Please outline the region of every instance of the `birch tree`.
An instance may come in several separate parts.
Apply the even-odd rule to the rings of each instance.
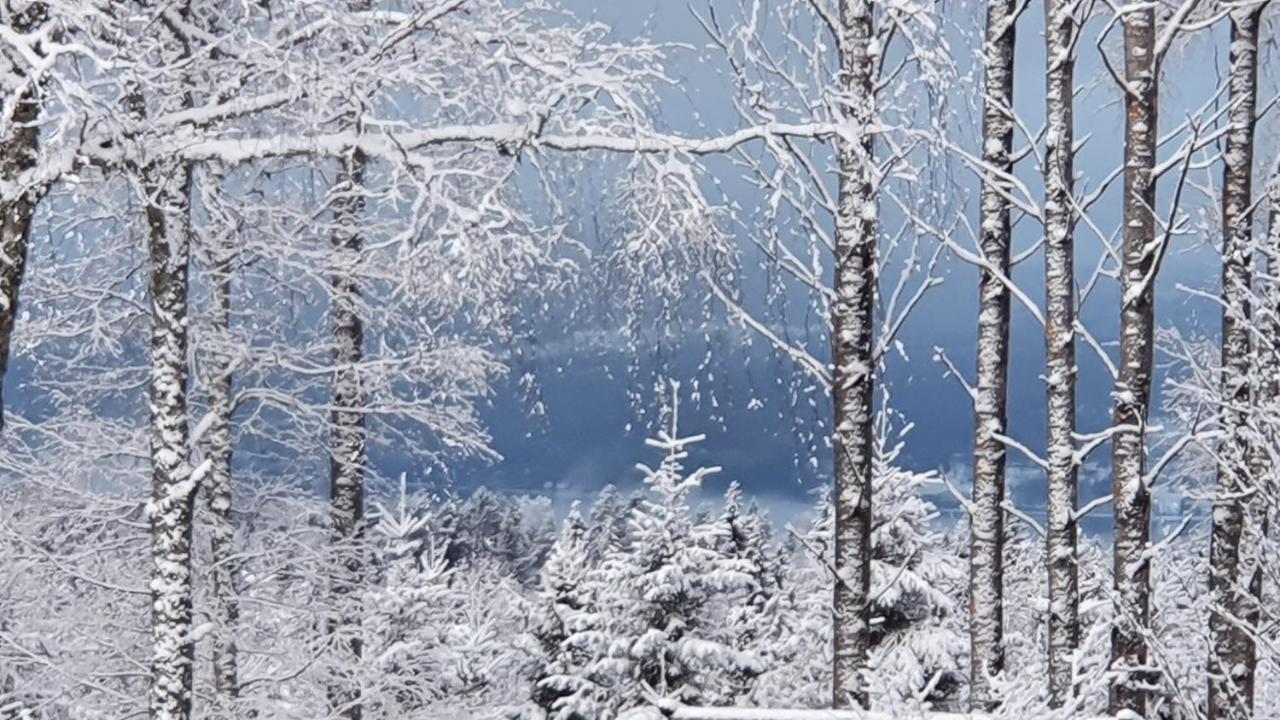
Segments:
[[[834,707],[866,706],[868,697],[864,676],[871,643],[870,606],[872,506],[871,473],[875,443],[873,396],[876,374],[908,314],[940,280],[932,274],[938,255],[928,253],[923,241],[945,223],[933,223],[935,207],[918,205],[908,182],[886,193],[886,181],[897,169],[910,176],[928,161],[928,132],[914,133],[918,110],[938,98],[931,93],[951,75],[946,59],[921,50],[936,41],[929,9],[858,0],[788,4],[779,9],[786,19],[776,37],[768,28],[764,4],[745,1],[732,28],[711,8],[700,21],[726,57],[739,94],[734,105],[741,119],[754,125],[786,118],[797,123],[835,122],[840,130],[821,144],[776,134],[766,140],[767,156],[738,151],[733,155],[766,196],[764,216],[771,230],[752,240],[767,267],[773,268],[807,299],[810,311],[826,320],[831,356],[829,363],[806,343],[793,342],[777,331],[752,298],[741,298],[728,274],[703,273],[715,296],[732,317],[800,367],[810,382],[832,393],[831,457],[834,486],[834,667],[831,697]],[[882,243],[881,206],[886,202],[909,218]],[[901,261],[901,275],[881,289],[884,268]],[[834,176],[822,168],[827,162],[835,166]]]
[[[330,325],[332,329],[335,373],[333,379],[330,449],[330,498],[333,516],[333,530],[340,543],[359,539],[364,509],[364,477],[366,462],[366,431],[363,410],[364,401],[359,372],[363,351],[363,321],[358,312],[359,292],[354,266],[360,259],[362,239],[358,229],[363,203],[361,195],[365,160],[359,150],[353,150],[343,163],[335,193],[334,212],[337,228],[332,239],[335,261],[330,276]],[[340,613],[359,612],[357,608],[343,608],[361,585],[362,561],[357,555],[344,559],[345,567],[336,570],[334,589]],[[339,617],[334,628],[337,642],[343,643],[351,656],[358,658],[361,653],[358,615]],[[350,690],[334,690],[330,700],[345,718],[359,720],[361,714],[358,698],[350,695]]]
[[[872,515],[871,484],[873,453],[874,312],[877,278],[875,264],[878,228],[874,144],[870,126],[875,115],[875,69],[873,4],[868,0],[841,0],[839,7],[840,87],[851,131],[836,144],[839,168],[835,242],[835,286],[831,312],[834,409],[834,562],[839,574],[834,591],[835,640],[834,645],[833,706],[867,705],[867,693],[862,675],[869,649],[870,572]]]
[[[1259,554],[1267,509],[1263,473],[1253,474],[1250,419],[1255,389],[1250,299],[1253,270],[1253,159],[1257,101],[1259,34],[1264,1],[1231,7],[1230,14],[1229,106],[1224,154],[1222,205],[1222,243],[1221,438],[1212,516],[1210,563],[1210,638],[1208,711],[1210,719],[1252,717],[1256,658],[1255,639],[1258,615],[1254,597],[1260,590]]]
[[[1151,494],[1145,480],[1146,460],[1145,429],[1151,397],[1155,276],[1163,248],[1157,244],[1155,210],[1159,59],[1157,55],[1155,7],[1133,5],[1120,9],[1124,40],[1124,85],[1125,121],[1119,375],[1114,393],[1114,434],[1112,440],[1116,622],[1112,635],[1111,664],[1119,676],[1111,694],[1110,709],[1113,713],[1128,710],[1144,716],[1146,708],[1142,674],[1148,662],[1144,633],[1149,619],[1149,566],[1143,555],[1150,538]]]
[[[193,249],[203,261],[208,289],[208,337],[197,348],[205,350],[195,368],[198,387],[207,400],[207,408],[193,432],[193,451],[201,449],[207,466],[205,485],[206,514],[201,518],[207,523],[210,549],[208,576],[210,610],[213,695],[209,714],[220,719],[237,717],[240,678],[237,636],[240,612],[238,581],[240,563],[236,550],[233,502],[234,415],[237,403],[233,394],[235,372],[245,355],[237,350],[232,328],[234,266],[250,253],[236,248],[249,243],[241,220],[243,216],[225,196],[226,168],[215,162],[192,168],[195,200],[191,201]],[[196,76],[200,101],[224,103],[239,95],[241,89],[258,81],[265,65],[268,73],[274,72],[271,52],[249,61],[226,39],[205,49],[210,61]],[[227,36],[226,27],[255,22],[253,9],[238,14],[216,6],[201,9],[194,23],[209,28],[207,35]],[[236,71],[220,78],[217,69],[230,66]],[[258,11],[269,10],[264,2]],[[204,214],[197,220],[197,208]]]
[[[991,452],[1003,453],[1013,447],[1047,472],[1047,525],[1037,528],[1046,542],[1048,683],[1053,704],[1065,705],[1072,696],[1073,655],[1080,643],[1077,531],[1079,467],[1099,443],[1081,445],[1076,422],[1076,338],[1082,336],[1101,357],[1107,369],[1113,366],[1092,334],[1078,323],[1079,309],[1099,280],[1110,275],[1105,256],[1085,282],[1086,291],[1077,299],[1074,262],[1076,222],[1102,194],[1080,198],[1075,196],[1074,69],[1082,24],[1093,6],[1081,1],[1046,3],[1046,122],[1041,133],[1034,133],[1012,111],[1011,97],[1002,104],[1007,142],[995,142],[986,131],[981,158],[951,142],[951,151],[975,171],[983,184],[983,215],[975,252],[949,239],[947,245],[956,258],[979,268],[982,273],[977,378],[971,386],[942,348],[935,348],[935,357],[973,400],[979,419],[991,406],[989,386],[993,362],[983,356],[1000,346],[985,340],[990,318],[999,317],[985,294],[1004,293],[1001,311],[1007,322],[1009,299],[1016,298],[1042,326],[1044,332],[1047,434],[1046,453],[1042,456],[1004,430],[976,434],[973,501],[964,505],[973,525],[971,540],[971,636],[974,682],[979,682],[979,660],[990,652],[1003,605],[991,599],[1002,589],[999,582],[979,581],[978,563],[995,562],[991,528],[1007,512],[1017,512],[1001,494],[995,494],[983,471]],[[990,252],[989,239],[996,225],[989,219],[988,202],[1003,208],[1002,236],[1009,236],[1008,215],[1010,208],[1044,227],[1043,241],[1011,258],[1007,240],[1001,254]],[[1045,265],[1045,305],[1039,307],[1012,279],[1011,268],[1043,246]],[[1044,190],[1043,204],[1031,196],[1031,189],[1012,172],[1017,159],[1032,155],[1040,167]],[[993,707],[989,678],[974,696],[975,706]],[[983,63],[989,76],[993,67],[990,11]],[[985,127],[990,131],[991,91],[984,96]],[[1026,146],[1016,150],[1012,147],[1015,129],[1025,137]],[[1007,364],[1007,344],[1002,356]]]
[[[214,697],[212,710],[218,717],[234,717],[239,691],[239,681],[236,634],[239,616],[235,530],[232,515],[233,502],[232,463],[234,452],[233,425],[233,377],[237,360],[231,328],[234,265],[237,255],[233,244],[240,228],[233,218],[221,210],[218,198],[224,178],[221,172],[206,168],[197,181],[198,195],[205,212],[204,224],[193,227],[193,235],[200,239],[208,275],[210,336],[207,341],[206,362],[198,366],[209,409],[202,420],[204,456],[209,463],[204,491],[210,538],[210,559],[209,578],[211,602]]]
[[[1076,367],[1075,344],[1076,306],[1074,260],[1075,249],[1074,142],[1074,69],[1082,15],[1088,16],[1082,0],[1045,0],[1047,72],[1045,154],[1043,162],[1046,297],[1045,308],[1046,385],[1048,438],[1046,448],[1047,486],[1046,562],[1048,566],[1048,677],[1051,702],[1064,706],[1072,696],[1072,656],[1080,641],[1078,561],[1077,540],[1078,462],[1076,455]]]
[[[191,438],[188,421],[190,263],[192,251],[192,162],[168,153],[144,153],[128,158],[116,158],[108,167],[124,170],[143,206],[149,271],[147,293],[150,303],[150,372],[148,396],[152,496],[147,507],[152,545],[152,638],[150,714],[153,718],[188,718],[193,713],[195,641],[192,600],[194,498],[202,476],[216,465],[220,478],[211,495],[215,555],[225,561],[230,554],[229,501],[230,450],[227,401],[229,382],[226,367],[215,371],[214,394],[218,396],[212,426],[213,453],[198,469],[192,467]],[[78,29],[77,40],[100,43],[99,57],[113,57],[102,64],[128,66],[131,72],[116,77],[127,115],[113,128],[116,144],[138,148],[176,124],[179,132],[207,131],[212,118],[233,119],[246,112],[196,109],[196,101],[220,103],[218,88],[197,87],[197,74],[190,64],[198,56],[213,62],[208,45],[217,45],[222,38],[211,38],[200,29],[201,13],[189,3],[176,8],[117,6],[104,27],[89,26]],[[227,603],[230,568],[224,563],[213,572],[220,640],[226,640],[225,630],[234,624],[234,605]],[[216,683],[224,692],[234,681],[234,653],[220,642]],[[223,271],[215,282],[215,324],[225,329],[229,281]]]
[[[1154,347],[1155,291],[1160,265],[1172,237],[1186,231],[1179,213],[1179,200],[1192,154],[1213,140],[1202,136],[1198,123],[1187,121],[1179,128],[1190,133],[1175,156],[1163,163],[1156,162],[1159,146],[1159,78],[1162,62],[1180,34],[1205,25],[1204,20],[1190,21],[1200,2],[1186,0],[1170,9],[1161,9],[1159,25],[1155,6],[1125,5],[1116,9],[1116,18],[1123,28],[1124,59],[1123,76],[1106,61],[1124,96],[1125,111],[1123,203],[1120,257],[1120,352],[1114,394],[1112,441],[1112,499],[1115,522],[1113,557],[1115,592],[1111,663],[1117,679],[1110,694],[1109,711],[1145,713],[1147,689],[1155,678],[1149,663],[1147,637],[1150,620],[1150,574],[1149,551],[1152,502],[1151,483],[1155,480],[1147,471],[1147,425],[1151,400]],[[1173,167],[1182,170],[1167,221],[1157,221],[1156,186],[1161,175]]]
[[[1280,400],[1280,153],[1274,159],[1265,183],[1266,203],[1269,208],[1266,220],[1266,234],[1260,243],[1264,277],[1259,294],[1260,311],[1256,316],[1255,322],[1262,326],[1255,358],[1257,374],[1260,380],[1257,390],[1259,396],[1254,404],[1265,412]],[[1265,451],[1276,445],[1279,437],[1269,423],[1264,422],[1261,429],[1260,448]],[[1254,452],[1258,463],[1270,465],[1270,455],[1266,452]],[[1251,469],[1256,477],[1267,470],[1256,466]],[[1278,488],[1269,487],[1273,492]]]
[[[364,356],[365,323],[361,315],[359,269],[365,244],[360,228],[365,208],[365,174],[367,159],[361,150],[352,147],[341,154],[336,182],[329,192],[333,223],[331,267],[328,271],[328,320],[331,334],[333,367],[329,437],[329,492],[335,545],[341,548],[337,556],[342,566],[334,569],[333,590],[336,612],[330,628],[341,654],[348,655],[348,660],[358,662],[362,653],[359,597],[363,581],[365,560],[359,544],[364,532],[365,476],[368,463],[365,392],[361,378],[361,362]],[[360,690],[341,678],[329,691],[332,710],[349,720],[360,720],[362,714]],[[363,132],[362,108],[369,98],[353,84],[347,89],[349,99],[340,105],[340,125],[359,133]],[[338,57],[359,56],[368,51],[367,36],[359,29],[338,41]],[[368,11],[371,3],[356,1],[347,4],[349,11]]]
[[[4,103],[4,120],[0,125],[0,179],[5,185],[0,191],[0,384],[2,384],[9,361],[11,340],[18,309],[18,299],[27,260],[32,217],[41,198],[47,190],[47,183],[26,178],[36,166],[38,158],[41,80],[29,65],[41,58],[26,56],[13,47],[7,47],[0,60],[5,64]],[[38,33],[48,16],[43,3],[33,2],[23,6],[5,2],[0,20],[18,34]],[[0,430],[4,425],[3,402],[0,398]]]
[[[991,679],[979,680],[981,658],[990,657],[1002,622],[1001,583],[988,577],[981,581],[980,568],[1008,554],[992,546],[993,529],[1006,512],[1016,511],[988,479],[989,458],[1012,447],[1046,471],[1048,523],[1038,529],[1046,542],[1048,683],[1053,704],[1065,705],[1072,696],[1073,655],[1080,643],[1077,531],[1079,466],[1098,443],[1080,448],[1076,422],[1076,337],[1082,335],[1101,356],[1100,345],[1076,319],[1088,293],[1076,298],[1075,224],[1101,194],[1079,199],[1074,192],[1074,173],[1074,69],[1082,25],[1092,6],[1084,2],[1046,2],[1046,119],[1044,131],[1035,135],[1012,111],[1012,98],[994,104],[990,89],[984,97],[984,142],[981,158],[954,144],[951,151],[973,169],[982,182],[983,210],[975,252],[946,240],[954,256],[981,269],[978,372],[971,386],[941,348],[935,348],[936,357],[972,399],[979,419],[991,409],[990,377],[995,357],[1007,364],[1009,299],[1015,297],[1043,327],[1046,356],[1047,451],[1043,457],[1008,433],[1002,420],[999,431],[977,431],[973,501],[965,504],[973,526],[971,537],[971,639],[974,682],[983,684],[973,696],[975,707],[993,708]],[[1012,279],[1011,267],[1042,247],[1045,253],[1045,305],[1039,307]],[[1044,226],[1043,241],[1010,259],[1008,216],[1011,209]],[[1031,197],[1031,189],[1012,172],[1016,160],[1032,154],[1042,171],[1044,203]],[[983,61],[988,76],[1001,65],[991,41],[992,26],[990,8]],[[1000,253],[991,252],[990,238],[997,226],[990,218],[989,205],[1001,208],[1003,247]],[[1004,347],[988,341],[992,318],[1005,317]],[[992,107],[1003,107],[1001,131],[1007,135],[1002,143],[990,135]],[[1089,289],[1108,273],[1104,259],[1086,281]],[[1016,151],[1012,146],[1016,129],[1025,136],[1026,146]],[[992,305],[987,296],[1000,297],[1002,305]],[[1009,8],[1010,18],[1022,8]],[[1103,355],[1104,366],[1111,367],[1111,361]],[[1043,137],[1043,155],[1037,146]]]
[[[152,490],[148,508],[152,553],[152,640],[150,714],[156,720],[184,720],[192,715],[193,664],[191,559],[194,497],[198,480],[189,463],[188,392],[188,304],[191,231],[190,220],[191,165],[179,159],[160,158],[132,167],[144,206],[150,264],[148,292],[151,305],[150,374],[148,395]],[[154,49],[157,71],[190,58],[190,48],[170,26]],[[145,86],[135,80],[124,99],[131,121],[142,125],[160,106],[148,107],[148,95],[164,85]],[[180,74],[167,85],[176,90],[178,107],[166,107],[170,111],[190,107],[191,97],[186,74]],[[176,11],[184,18],[190,10],[189,4]]]
[[[152,365],[149,395],[153,484],[150,512],[153,552],[153,640],[151,713],[154,718],[185,718],[191,715],[192,686],[191,540],[193,503],[196,481],[188,461],[187,392],[188,369],[187,304],[190,239],[187,209],[191,169],[180,162],[144,169],[144,185],[151,204],[146,209],[149,232],[148,247],[151,259],[150,288],[153,310],[151,349]]]
[[[1009,0],[993,0],[987,4],[984,50],[983,140],[982,161],[988,172],[983,174],[981,194],[980,246],[985,264],[980,277],[976,378],[974,399],[975,423],[970,562],[971,708],[986,711],[995,707],[990,680],[1004,670],[1003,625],[1004,506],[1006,450],[1002,438],[1006,430],[1006,404],[1010,334],[1010,294],[1005,282],[1010,270],[1011,231],[1009,179],[1013,172],[1013,68],[1017,12],[1016,3]]]

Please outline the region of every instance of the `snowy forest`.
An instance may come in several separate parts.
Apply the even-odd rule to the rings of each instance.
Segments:
[[[1244,720],[1280,714],[1280,449],[1280,0],[0,0],[0,719],[883,720]],[[637,458],[570,487],[504,483],[518,474],[570,474],[527,449],[559,444],[559,459],[591,450],[552,431],[572,409],[617,394],[629,421],[587,417]],[[758,461],[767,446],[784,448],[785,471]]]

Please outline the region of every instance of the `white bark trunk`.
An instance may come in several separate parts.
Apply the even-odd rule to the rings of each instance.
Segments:
[[[1143,554],[1149,542],[1151,499],[1144,477],[1146,465],[1145,425],[1148,417],[1152,379],[1155,266],[1157,258],[1154,211],[1158,97],[1158,69],[1155,56],[1155,6],[1131,8],[1123,17],[1125,62],[1126,108],[1122,267],[1121,272],[1122,302],[1120,331],[1121,357],[1116,388],[1113,422],[1124,429],[1113,435],[1113,465],[1115,622],[1112,632],[1111,664],[1116,676],[1110,695],[1109,709],[1114,715],[1124,709],[1145,716],[1148,651],[1144,637],[1149,624],[1149,565]]]
[[[230,248],[217,248],[211,273],[212,329],[216,345],[210,360],[209,397],[211,422],[206,432],[206,459],[210,463],[206,491],[211,543],[210,593],[212,606],[211,615],[215,628],[212,634],[212,657],[215,692],[213,711],[218,718],[235,718],[238,695],[238,672],[236,634],[239,610],[236,582],[237,566],[234,543],[234,527],[231,516],[232,502],[232,469],[233,447],[231,434],[232,400],[232,359],[230,353],[231,265],[232,253]]]
[[[1223,189],[1222,362],[1220,423],[1224,434],[1218,453],[1217,486],[1213,509],[1210,560],[1210,595],[1209,720],[1239,720],[1252,717],[1255,651],[1250,627],[1257,624],[1257,608],[1251,592],[1257,567],[1257,532],[1265,509],[1260,478],[1251,476],[1250,428],[1252,360],[1251,348],[1252,208],[1252,168],[1256,106],[1258,46],[1261,4],[1238,7],[1231,12],[1229,129],[1225,141]]]
[[[152,311],[150,388],[149,392],[152,495],[149,508],[153,569],[151,582],[153,647],[150,710],[152,720],[185,720],[191,715],[193,662],[191,579],[192,507],[195,487],[189,463],[187,414],[188,344],[187,319],[189,248],[189,168],[181,163],[165,162],[143,169],[150,203],[145,210],[149,228],[150,288]]]
[[[1009,275],[1011,232],[1009,193],[1013,166],[1011,158],[1013,135],[1013,63],[1015,39],[1015,6],[1014,0],[988,0],[984,57],[985,75],[983,114],[984,121],[982,157],[988,170],[983,179],[981,195],[981,249],[985,260],[1000,274],[984,269],[980,277],[975,412],[974,471],[972,497],[970,576],[970,615],[971,659],[970,702],[972,710],[990,710],[996,705],[990,680],[1004,671],[1003,617],[1004,513],[1006,447],[998,436],[1006,433],[1006,405],[1010,318],[1010,295],[1002,280]]]
[[[1077,537],[1078,470],[1075,458],[1076,392],[1074,237],[1075,224],[1073,162],[1074,130],[1074,44],[1079,31],[1077,0],[1046,0],[1046,151],[1044,168],[1046,305],[1045,320],[1048,489],[1047,502],[1046,553],[1049,601],[1048,634],[1048,662],[1050,701],[1058,707],[1067,704],[1072,696],[1072,657],[1079,644]]]
[[[0,392],[7,370],[21,284],[25,270],[31,221],[35,208],[47,187],[41,186],[27,189],[0,199]],[[38,148],[38,129],[34,126],[41,111],[33,90],[27,92],[17,103],[11,119],[11,131],[0,145],[0,179],[10,182],[36,165]],[[28,33],[44,20],[45,9],[42,3],[34,3],[23,11],[14,14],[10,21],[15,32]],[[4,426],[4,403],[0,394],[0,431]]]
[[[877,56],[871,53],[874,31],[873,7],[870,0],[840,0],[841,63],[839,85],[847,103],[844,109],[852,135],[836,142],[840,176],[836,232],[835,298],[831,311],[833,357],[835,521],[835,566],[839,574],[834,593],[834,640],[833,705],[840,708],[868,702],[863,673],[869,646],[869,600],[871,545],[871,481],[873,450],[873,345],[878,217],[872,136],[868,132],[875,113],[874,82]]]
[[[1266,268],[1267,279],[1264,283],[1264,301],[1271,314],[1262,321],[1262,335],[1256,355],[1259,365],[1258,375],[1260,390],[1258,404],[1265,413],[1274,408],[1274,403],[1280,400],[1280,157],[1277,157],[1267,184],[1267,204],[1269,208],[1266,237],[1261,246]],[[1273,421],[1265,420],[1261,423],[1263,431],[1267,433],[1265,441],[1271,443],[1270,447],[1280,447]],[[1258,477],[1264,474],[1274,475],[1275,471],[1270,456],[1264,452],[1258,454],[1261,465],[1257,472]],[[1276,491],[1276,487],[1269,485],[1265,487],[1270,492]]]
[[[333,206],[337,231],[332,239],[335,262],[330,278],[330,324],[334,346],[335,375],[333,379],[330,448],[330,493],[333,530],[345,556],[335,569],[333,588],[338,615],[332,627],[340,658],[351,664],[358,662],[363,649],[357,599],[363,580],[363,564],[357,548],[363,524],[366,441],[364,394],[360,377],[360,364],[363,358],[363,322],[360,313],[360,287],[355,275],[363,247],[359,226],[364,205],[363,186],[365,159],[361,152],[355,150],[345,161],[336,191],[339,196]],[[340,681],[330,692],[330,700],[336,711],[349,720],[359,720],[362,715],[359,690],[353,683]]]

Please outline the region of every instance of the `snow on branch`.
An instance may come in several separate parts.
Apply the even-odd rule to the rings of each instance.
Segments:
[[[725,154],[747,143],[776,136],[822,140],[838,133],[835,123],[814,122],[802,124],[766,123],[747,127],[721,135],[702,138],[653,133],[615,134],[599,132],[541,134],[523,123],[497,123],[461,125],[375,134],[346,131],[309,135],[288,134],[262,137],[177,141],[160,145],[153,151],[159,156],[175,156],[194,161],[217,161],[233,165],[259,159],[308,155],[339,158],[355,149],[370,157],[399,160],[407,151],[454,143],[492,144],[503,148],[526,147],[572,152],[591,151],[652,154],[673,152],[694,155]]]
[[[657,707],[638,709],[624,715],[620,720],[662,720],[666,718],[673,720],[988,720],[994,716],[982,713],[916,712],[883,712],[860,710],[794,709],[741,708],[725,707],[692,707],[661,704]],[[1105,720],[1102,718],[1084,718],[1080,720]]]

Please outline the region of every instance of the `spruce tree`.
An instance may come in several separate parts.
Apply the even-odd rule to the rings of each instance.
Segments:
[[[365,622],[368,650],[361,663],[369,695],[366,709],[376,715],[399,716],[425,710],[447,690],[443,650],[449,642],[444,630],[455,606],[462,598],[452,585],[453,573],[446,560],[447,543],[435,530],[430,504],[410,501],[402,477],[399,501],[394,511],[375,505],[376,521],[372,536],[380,578],[364,592]]]
[[[640,464],[647,492],[631,511],[629,542],[621,548],[611,548],[591,582],[596,583],[603,623],[573,632],[569,642],[594,652],[585,673],[608,684],[603,716],[646,703],[651,695],[687,704],[711,705],[731,703],[736,694],[730,678],[753,677],[765,669],[758,658],[735,647],[717,602],[725,595],[749,594],[754,584],[749,563],[724,554],[717,522],[698,522],[690,501],[705,479],[720,469],[705,466],[686,473],[684,466],[690,446],[703,440],[705,435],[679,436],[678,385],[673,385],[674,400],[669,410],[669,429],[646,443],[665,454],[656,470]]]
[[[532,633],[536,642],[536,655],[531,696],[538,717],[572,720],[591,717],[589,712],[595,708],[596,685],[581,672],[587,659],[584,649],[568,641],[575,632],[579,639],[590,626],[589,614],[595,603],[591,586],[590,529],[582,517],[579,503],[574,502],[558,536],[549,553],[541,571],[541,584],[535,606]]]

